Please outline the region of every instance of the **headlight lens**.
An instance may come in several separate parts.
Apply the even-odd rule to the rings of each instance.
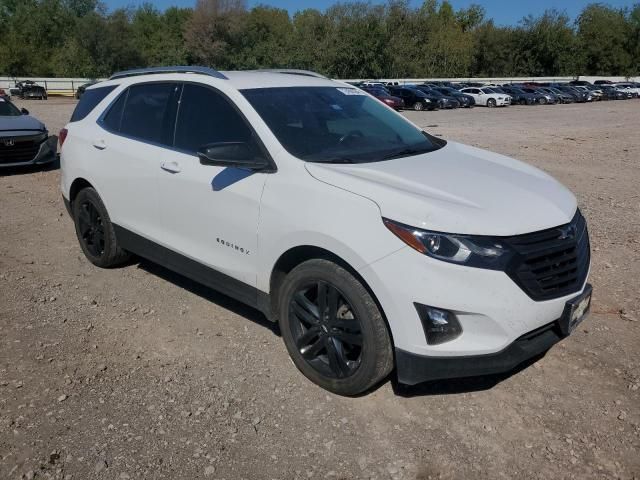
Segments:
[[[497,237],[463,235],[435,232],[419,229],[387,219],[383,219],[385,226],[406,244],[423,254],[436,259],[452,263],[487,269],[503,270],[512,257],[512,250]]]

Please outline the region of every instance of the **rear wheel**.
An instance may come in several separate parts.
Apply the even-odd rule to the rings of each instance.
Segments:
[[[284,342],[295,365],[306,377],[323,388],[340,395],[356,395],[370,389],[388,375],[393,367],[393,357],[390,337],[384,320],[374,300],[358,279],[340,265],[325,259],[314,259],[303,263],[289,273],[282,284],[279,298],[280,326]]]
[[[547,104],[547,100],[546,97],[542,97],[539,99],[539,103],[542,105],[546,105]]]
[[[486,107],[492,108],[496,107],[497,103],[495,99],[491,98],[489,100],[488,98],[486,105],[488,106]]]
[[[72,205],[76,234],[82,250],[89,261],[98,267],[107,268],[122,264],[130,258],[129,253],[119,247],[113,226],[105,207],[98,194],[93,188],[85,188],[79,192]]]

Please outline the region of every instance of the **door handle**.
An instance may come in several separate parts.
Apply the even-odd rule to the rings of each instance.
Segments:
[[[174,161],[170,161],[172,162],[166,162],[162,163],[161,168],[166,171],[172,173],[178,173],[182,170],[181,169],[178,163]]]
[[[106,144],[104,140],[100,139],[101,140],[95,140],[93,141],[93,145],[96,149],[101,150],[107,149],[106,148]]]

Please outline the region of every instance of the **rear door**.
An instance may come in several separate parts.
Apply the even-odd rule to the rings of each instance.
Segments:
[[[159,188],[161,192],[160,205],[163,227],[162,240],[174,251],[251,286],[256,286],[257,246],[257,233],[260,210],[260,201],[267,174],[244,169],[201,164],[196,152],[199,148],[209,144],[221,142],[247,142],[264,151],[257,137],[243,116],[231,101],[219,91],[208,85],[185,83],[180,98],[175,129],[174,150],[164,169],[160,169]],[[216,287],[224,291],[231,284],[227,283]]]
[[[169,147],[174,124],[178,85],[169,81],[134,85],[125,90],[98,121],[101,128],[92,140],[100,192],[113,222],[117,225],[154,241],[158,241],[161,235],[159,206],[158,177]]]

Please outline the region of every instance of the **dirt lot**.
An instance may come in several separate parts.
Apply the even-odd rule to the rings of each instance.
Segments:
[[[271,478],[486,479],[640,478],[640,309],[638,305],[640,269],[640,100],[583,105],[490,109],[406,114],[430,132],[520,158],[550,172],[575,192],[590,223],[593,252],[591,279],[595,290],[593,313],[581,328],[535,364],[511,376],[444,382],[398,390],[389,381],[368,395],[353,399],[334,396],[309,383],[292,365],[277,331],[252,310],[146,262],[114,270],[98,270],[83,258],[58,190],[58,170],[0,172],[0,479],[41,478],[76,479],[204,479]],[[71,114],[72,100],[22,103],[57,133]]]

